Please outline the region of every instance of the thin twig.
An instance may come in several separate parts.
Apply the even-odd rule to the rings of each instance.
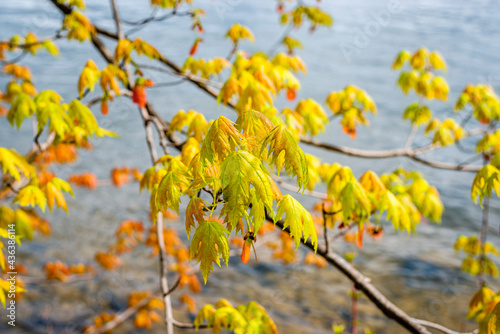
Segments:
[[[163,298],[165,306],[165,323],[167,327],[167,334],[173,334],[173,320],[172,307],[169,288],[168,289],[167,270],[167,255],[164,242],[163,229],[163,216],[162,212],[158,212],[157,223],[157,235],[158,243],[160,250],[159,254],[160,258],[160,281],[161,289],[163,294]]]
[[[283,188],[292,191],[299,193],[302,190],[298,187],[293,185],[285,182],[282,178],[278,177],[279,176],[272,175],[272,179],[279,185]],[[323,193],[315,191],[305,190],[302,195],[307,195],[312,197],[321,199],[325,199],[328,197],[326,193]]]
[[[485,279],[484,270],[486,258],[485,249],[485,245],[487,240],[489,223],[489,218],[490,198],[486,196],[483,201],[482,217],[482,221],[480,233],[480,247],[479,260],[480,268],[478,276],[477,275],[478,281],[478,285],[481,286],[485,284]],[[485,165],[489,163],[489,160],[486,158],[484,158],[483,163]]]
[[[326,214],[325,205],[323,201],[322,206],[323,222],[324,232],[323,230],[324,235],[325,249],[326,254],[328,254],[329,248],[328,230],[327,227]]]
[[[283,33],[280,37],[269,49],[267,53],[268,55],[272,55],[280,45],[282,43],[286,36],[288,36],[291,32],[293,28],[293,23],[290,23],[285,29]]]
[[[111,4],[113,13],[113,18],[115,22],[118,38],[119,40],[124,39],[124,35],[122,29],[121,30],[120,20],[116,3],[116,0],[111,0]]]
[[[405,145],[405,149],[410,149],[414,139],[417,132],[418,128],[415,124],[412,124],[412,127],[408,137]]]
[[[365,150],[346,147],[325,143],[305,138],[301,138],[301,142],[310,145],[350,156],[361,158],[378,159],[382,159],[396,157],[407,157],[428,166],[441,169],[476,172],[480,170],[482,166],[468,166],[456,164],[432,161],[419,157],[418,154],[436,149],[439,146],[433,145],[429,145],[421,148],[413,149],[376,150]]]
[[[142,118],[143,116],[145,130],[146,132],[146,139],[153,165],[154,165],[158,158],[158,157],[155,145],[154,146],[153,132],[151,127],[150,118],[145,108],[143,106],[142,108],[140,108]]]
[[[438,330],[439,331],[446,334],[478,334],[479,332],[477,329],[471,332],[459,332],[451,330],[439,324],[438,324],[428,321],[420,319],[413,319],[417,322],[426,327]]]

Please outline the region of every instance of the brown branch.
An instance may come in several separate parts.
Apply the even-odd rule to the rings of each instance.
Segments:
[[[163,216],[162,212],[158,212],[157,223],[157,235],[158,243],[160,250],[159,254],[160,260],[160,282],[165,308],[165,323],[167,327],[167,334],[173,334],[173,317],[171,300],[170,295],[170,291],[168,287],[167,272],[167,255],[164,242],[163,229]]]
[[[417,322],[411,317],[388,299],[372,284],[370,279],[351,266],[347,261],[335,252],[331,251],[327,253],[325,249],[321,246],[318,245],[317,254],[321,256],[329,263],[336,268],[353,283],[356,288],[361,291],[389,318],[394,320],[406,329],[412,333],[423,334],[430,334],[430,332],[422,325]],[[278,227],[288,233],[290,233],[289,227],[285,228],[283,220],[279,220],[274,224]],[[315,247],[311,242],[302,238],[301,243],[314,252]],[[267,219],[272,221],[272,217],[268,215]]]
[[[325,209],[325,205],[323,201],[322,206],[323,225],[324,240],[325,246],[325,251],[328,255],[329,247],[328,230],[327,221],[326,219],[327,213]]]
[[[152,161],[153,166],[154,165],[158,158],[158,157],[154,143],[153,134],[152,128],[151,127],[150,118],[147,112],[146,108],[140,108],[141,114],[142,117],[144,121],[144,125],[146,132],[146,138]]]
[[[272,179],[283,188],[292,191],[299,193],[301,190],[300,188],[291,184],[287,183],[281,178],[277,176],[273,175]],[[325,193],[324,193],[316,191],[305,190],[302,194],[307,195],[316,198],[323,199],[325,199],[329,196]]]
[[[346,260],[335,252],[331,251],[327,253],[323,246],[318,246],[317,254],[324,258],[330,264],[336,268],[353,283],[355,288],[363,292],[367,298],[389,318],[393,320],[412,333],[421,333],[430,334],[426,327],[436,329],[448,334],[474,334],[477,332],[467,333],[459,333],[449,329],[441,325],[411,317],[387,298],[371,283],[371,279],[365,276],[360,272],[349,264]],[[315,246],[309,241],[302,238],[301,243],[314,252]],[[280,220],[276,222],[276,226],[290,234],[290,227],[284,228],[284,222]],[[266,219],[272,221],[272,217],[267,215]]]
[[[377,159],[381,159],[397,157],[407,157],[422,164],[432,167],[441,169],[476,172],[480,170],[482,166],[469,166],[461,164],[455,164],[426,160],[416,155],[418,154],[434,150],[439,146],[431,145],[420,148],[412,149],[377,150],[365,150],[346,147],[320,142],[312,139],[301,138],[301,142],[313,146],[346,155],[360,158]]]
[[[118,12],[118,9],[116,4],[116,0],[110,0],[113,14],[113,18],[115,22],[117,33],[118,39],[124,39],[124,35],[122,29],[121,30],[120,20]]]
[[[417,322],[426,327],[438,330],[439,331],[446,334],[478,334],[479,332],[477,329],[471,332],[459,332],[451,330],[439,324],[434,323],[429,321],[418,319],[413,319]]]

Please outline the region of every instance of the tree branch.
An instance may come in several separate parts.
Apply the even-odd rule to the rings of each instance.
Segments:
[[[429,321],[418,319],[413,319],[417,322],[426,327],[438,330],[439,331],[446,334],[478,334],[479,332],[477,329],[471,332],[459,332],[451,330],[439,324],[434,323]]]
[[[377,159],[382,159],[396,157],[407,157],[413,160],[428,166],[440,169],[457,170],[476,172],[483,168],[480,166],[471,166],[439,162],[427,160],[416,155],[418,154],[434,150],[439,147],[435,145],[429,145],[424,147],[413,149],[376,150],[366,150],[351,148],[325,143],[310,139],[305,138],[301,138],[301,142],[310,145],[346,155],[360,158]]]
[[[354,286],[365,294],[367,298],[371,300],[388,318],[392,319],[398,323],[403,327],[412,333],[423,334],[430,334],[430,332],[422,325],[417,322],[411,317],[388,299],[370,282],[371,280],[362,274],[348,263],[348,262],[335,252],[331,251],[327,253],[323,247],[318,246],[317,254],[321,256],[329,263],[335,267],[353,282]],[[277,221],[276,226],[290,234],[290,228],[284,228],[284,221]],[[314,251],[314,246],[310,241],[301,240],[305,246]]]
[[[318,246],[317,254],[324,258],[330,264],[336,268],[354,284],[355,288],[363,292],[367,298],[389,318],[395,321],[411,333],[430,334],[426,327],[430,327],[435,329],[448,330],[443,333],[455,334],[459,333],[450,330],[443,326],[422,320],[414,318],[410,316],[384,296],[371,282],[371,280],[349,264],[345,259],[333,251],[327,252],[322,246]],[[315,247],[311,242],[302,238],[301,243],[314,252]],[[280,220],[274,224],[278,227],[288,233],[290,233],[290,228],[284,228],[284,222]],[[267,215],[266,219],[273,221],[271,216]]]
[[[116,0],[110,0],[111,2],[112,9],[113,13],[113,18],[115,22],[117,33],[118,38],[119,40],[124,39],[124,35],[122,29],[121,30],[120,20],[116,3]]]
[[[167,272],[167,255],[164,242],[163,227],[163,216],[162,212],[158,212],[157,225],[157,235],[158,243],[160,250],[159,254],[160,258],[160,281],[161,289],[163,294],[163,298],[165,306],[165,322],[167,329],[167,334],[173,334],[173,317],[171,300],[170,295],[170,291],[168,287]]]

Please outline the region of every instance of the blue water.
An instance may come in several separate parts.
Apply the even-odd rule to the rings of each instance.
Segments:
[[[462,118],[453,114],[453,105],[462,89],[469,83],[490,83],[498,93],[500,86],[500,25],[498,21],[500,3],[495,1],[403,1],[356,0],[352,1],[322,1],[320,5],[335,18],[333,28],[317,30],[313,35],[305,29],[293,33],[304,43],[304,49],[298,52],[308,66],[308,73],[300,76],[302,87],[297,98],[313,98],[322,103],[330,91],[354,84],[366,90],[375,99],[380,113],[370,119],[371,127],[359,129],[355,142],[346,136],[335,121],[318,140],[355,147],[377,149],[403,147],[410,126],[401,119],[402,111],[416,96],[405,96],[396,85],[397,73],[390,69],[393,58],[402,49],[414,50],[422,46],[441,52],[448,64],[449,101],[430,103],[436,116]],[[382,242],[370,242],[360,254],[358,266],[372,277],[380,288],[411,314],[442,322],[459,329],[463,325],[468,301],[474,290],[474,281],[458,272],[461,257],[451,250],[457,235],[477,233],[480,225],[480,210],[471,202],[469,194],[473,174],[430,169],[403,158],[371,161],[327,153],[304,146],[305,150],[327,161],[350,165],[358,176],[369,168],[379,172],[388,172],[398,167],[421,170],[429,181],[440,190],[446,209],[441,226],[427,225],[419,226],[417,237],[393,234],[389,226]],[[282,332],[328,333],[332,323],[346,322],[349,318],[347,290],[350,286],[332,269],[319,271],[298,266],[284,267],[265,264],[243,266],[235,259],[231,267],[217,270],[210,280],[199,302],[215,302],[220,296],[242,304],[254,298],[270,309]],[[137,185],[128,185],[119,190],[111,187],[102,187],[93,192],[76,189],[75,199],[69,200],[70,216],[58,212],[51,216],[53,235],[49,238],[39,238],[20,247],[19,260],[28,264],[33,276],[41,276],[43,263],[58,259],[70,263],[90,260],[96,251],[104,250],[112,241],[114,228],[121,220],[131,218],[147,221],[148,199],[144,193],[137,199]],[[139,289],[155,289],[157,285],[156,262],[148,257],[147,250],[138,255],[124,258],[124,267],[115,274],[102,274],[95,281],[55,285],[32,285],[19,311],[19,332],[73,331],[96,313],[124,308],[126,292]],[[100,124],[121,135],[118,139],[98,140],[94,152],[82,152],[81,159],[72,166],[57,170],[61,176],[92,170],[100,179],[108,179],[111,167],[125,165],[146,169],[150,163],[142,122],[136,108],[123,99],[110,105],[110,115],[103,116],[95,109]],[[231,48],[230,42],[222,38],[230,25],[236,22],[249,26],[255,35],[256,43],[244,42],[241,47],[249,52],[269,49],[284,30],[278,25],[274,1],[229,1],[213,0],[194,2],[206,12],[204,41],[197,52],[200,57],[226,56]],[[102,67],[104,63],[91,45],[60,41],[61,56],[55,59],[43,53],[36,57],[26,57],[22,62],[32,67],[38,90],[55,89],[69,102],[77,96],[77,76],[89,57]],[[0,0],[0,39],[33,30],[39,37],[51,35],[60,25],[61,16],[48,1],[23,0],[15,1]],[[187,83],[178,86],[149,90],[149,99],[166,119],[181,109],[194,109],[212,118],[222,115],[235,119],[234,112],[216,105],[214,99]],[[176,18],[153,24],[133,35],[152,43],[167,57],[182,65],[194,39],[189,19]],[[23,152],[30,148],[32,131],[29,122],[19,130],[12,129],[5,120],[0,120],[0,146],[13,147]],[[399,332],[399,328],[386,319],[366,302],[362,302],[361,323],[386,333]],[[98,25],[114,30],[108,1],[87,1],[87,15]],[[123,18],[132,20],[149,15],[148,1],[118,0]],[[427,154],[427,158],[443,161],[460,162],[468,157],[453,148]],[[500,202],[493,199],[491,221],[493,231],[499,228]],[[175,77],[146,71],[156,83],[175,81]],[[426,144],[429,140],[420,133],[416,145]],[[490,240],[499,246],[498,234],[491,232]],[[283,107],[290,104],[281,96],[276,105]],[[0,75],[0,90],[5,86],[6,78]],[[313,205],[313,199],[304,198],[305,205]],[[132,330],[125,326],[123,332]]]

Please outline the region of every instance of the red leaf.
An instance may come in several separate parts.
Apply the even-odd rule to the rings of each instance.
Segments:
[[[136,85],[133,90],[132,99],[133,102],[137,104],[142,108],[146,106],[147,100],[147,95],[144,86],[138,86]]]
[[[351,128],[346,126],[343,126],[343,129],[344,133],[345,133],[351,136],[352,139],[355,139],[356,135],[356,130],[355,128]]]
[[[286,93],[287,99],[291,101],[295,99],[296,97],[296,93],[294,89],[292,89],[288,88]]]
[[[190,50],[189,55],[192,56],[197,52],[198,47],[199,43],[203,41],[201,38],[197,38],[193,44]]]

